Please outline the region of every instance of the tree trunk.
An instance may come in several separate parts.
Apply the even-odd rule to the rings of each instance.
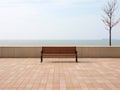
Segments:
[[[110,16],[110,21],[109,34],[109,46],[111,46],[111,36],[112,26],[111,28],[112,24],[112,16]]]
[[[109,34],[109,46],[111,46],[112,45],[111,40],[111,29],[110,27]]]

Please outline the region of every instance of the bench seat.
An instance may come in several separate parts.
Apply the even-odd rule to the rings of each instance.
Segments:
[[[64,53],[49,53],[51,54],[47,53],[44,53],[43,56],[75,56],[77,54],[73,54],[69,53],[68,54]]]

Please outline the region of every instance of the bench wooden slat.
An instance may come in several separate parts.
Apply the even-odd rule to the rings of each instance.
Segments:
[[[53,54],[49,53],[51,54],[47,53],[49,54],[45,53],[44,52],[43,56],[75,56],[77,54],[71,54],[73,53],[67,54],[58,54],[60,53],[56,54],[58,53],[54,54],[56,53]]]

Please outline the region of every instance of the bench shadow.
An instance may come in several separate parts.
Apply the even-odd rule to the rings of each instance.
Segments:
[[[77,63],[74,61],[52,61],[49,63]]]
[[[79,62],[71,61],[51,61],[48,63],[93,63],[90,61],[77,61]]]

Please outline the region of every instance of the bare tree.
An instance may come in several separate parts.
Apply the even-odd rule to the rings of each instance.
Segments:
[[[112,33],[111,32],[113,27],[117,25],[120,21],[120,18],[116,19],[115,18],[115,14],[114,16],[115,11],[117,8],[117,0],[112,0],[111,2],[109,1],[103,10],[105,14],[105,17],[104,15],[102,21],[103,21],[105,25],[105,29],[109,31],[109,45],[110,47],[112,43],[111,42],[111,35]]]

